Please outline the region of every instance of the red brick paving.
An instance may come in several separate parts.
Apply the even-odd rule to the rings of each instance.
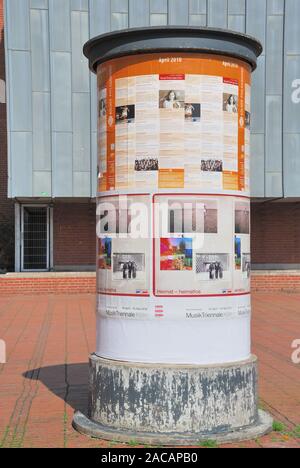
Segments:
[[[6,340],[8,361],[6,365],[0,365],[0,447],[126,447],[85,437],[72,430],[71,423],[74,409],[86,410],[87,401],[87,356],[95,349],[95,303],[93,295],[62,296],[48,295],[50,296],[28,297],[0,298],[0,338]],[[257,448],[275,447],[286,448],[291,447],[300,448],[300,437],[296,437],[293,432],[300,423],[300,366],[291,363],[292,341],[300,338],[300,294],[268,294],[258,293],[253,296],[253,351],[258,355],[260,362],[260,394],[261,406],[271,412],[276,420],[283,422],[287,429],[285,434],[273,433],[256,441],[244,442],[223,447],[234,447]]]

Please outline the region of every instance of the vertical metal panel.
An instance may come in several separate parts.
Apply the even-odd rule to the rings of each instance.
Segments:
[[[71,15],[72,35],[72,88],[74,92],[89,92],[90,84],[88,61],[83,54],[83,46],[89,37],[89,24],[88,13],[86,12],[73,11]]]
[[[51,126],[50,97],[50,93],[33,93],[33,170],[38,171],[51,171]]]
[[[227,28],[227,17],[228,5],[227,0],[208,0],[208,26],[212,27],[223,28]]]
[[[124,29],[128,28],[128,24],[129,18],[127,13],[112,13],[111,22],[111,29],[113,30],[117,30]]]
[[[207,11],[207,0],[190,0],[189,5],[189,11],[191,15],[206,15]]]
[[[282,96],[267,96],[266,101],[266,171],[274,172],[280,172],[282,169]]]
[[[188,25],[189,21],[189,4],[188,0],[169,0],[168,5],[168,20],[170,25]]]
[[[268,16],[267,21],[267,31],[266,54],[266,90],[267,94],[282,94],[283,58],[283,20],[282,16]]]
[[[150,0],[150,12],[153,13],[168,13],[168,0]]]
[[[252,133],[251,138],[251,156],[250,161],[251,183],[251,195],[257,197],[265,197],[265,152],[264,148],[265,144],[265,138],[263,134],[256,134]]]
[[[51,197],[52,190],[51,187],[51,172],[46,172],[34,171],[33,174],[33,196],[36,197]]]
[[[32,68],[32,91],[41,91],[46,92],[50,91],[50,78],[49,43],[48,10],[36,9],[30,11],[31,27],[31,46]]]
[[[284,11],[284,1],[286,0],[267,0],[267,11],[268,15],[283,15]]]
[[[54,133],[52,138],[53,176],[53,197],[73,197],[73,172],[72,137],[72,133]]]
[[[111,11],[117,13],[127,13],[128,15],[128,0],[111,0]]]
[[[35,9],[48,9],[48,0],[30,0],[30,8]]]
[[[294,55],[286,56],[285,63],[285,76],[284,99],[284,131],[288,133],[300,133],[300,101],[299,103],[300,94],[299,90],[300,86],[300,55]],[[297,95],[299,97],[297,100]]]
[[[90,0],[90,38],[100,34],[110,31],[111,11],[111,7],[110,0]]]
[[[74,93],[73,96],[73,171],[90,171],[91,146],[90,113],[90,97],[88,93]]]
[[[284,151],[285,155],[284,162],[284,177],[285,197],[299,197],[299,185],[300,163],[300,134],[284,134]]]
[[[285,36],[285,48],[287,54],[300,54],[300,4],[299,0],[286,0],[286,16],[285,21],[286,19]]]
[[[92,192],[90,196],[95,197],[97,193],[97,183],[98,179],[97,162],[98,158],[97,141],[97,133],[92,131],[91,136],[91,190]]]
[[[72,131],[72,108],[71,71],[71,56],[69,53],[59,52],[51,52],[51,69],[52,91],[52,123],[53,131],[61,131],[65,132]]]
[[[90,197],[90,190],[91,192],[90,183],[90,172],[74,172],[73,175],[73,196],[76,197]]]
[[[11,137],[11,151],[13,156],[12,159],[11,169],[12,173],[12,197],[32,197],[32,133],[28,132],[12,132]]]
[[[266,172],[265,191],[265,197],[270,197],[274,198],[283,196],[282,185],[282,172]]]
[[[252,1],[247,1],[246,5],[247,7],[246,12],[247,18],[246,25],[246,29],[247,33],[252,35],[260,41],[265,49],[266,25],[266,0],[250,0]]]
[[[74,11],[88,11],[89,7],[89,0],[71,0],[71,9]]]
[[[252,123],[251,125],[253,133],[264,133],[265,129],[265,57],[261,56],[258,60],[258,66],[252,77],[252,101],[251,105],[252,111]]]
[[[70,0],[49,0],[50,29],[50,44],[51,50],[56,51],[71,51],[71,36],[70,13]]]
[[[246,1],[244,0],[228,0],[228,14],[231,15],[244,15],[245,13],[246,5],[245,7]]]
[[[244,33],[246,25],[245,24],[245,16],[243,15],[229,15],[228,18],[228,29]]]
[[[32,131],[32,116],[31,67],[31,63],[30,52],[13,50],[8,52],[8,61],[10,85],[10,97],[9,101],[10,109],[10,131]]]
[[[29,0],[6,0],[6,25],[8,32],[8,43],[7,45],[9,49],[22,50],[30,50],[30,31],[29,8]]]
[[[129,26],[132,27],[137,27],[148,26],[150,23],[150,1],[148,0],[129,0]]]
[[[190,15],[189,18],[189,24],[192,26],[206,26],[207,24],[207,17],[204,13],[203,15]]]
[[[150,25],[153,26],[163,26],[168,24],[168,15],[166,14],[150,14]]]
[[[90,84],[91,88],[91,131],[96,132],[97,132],[97,110],[98,106],[97,97],[97,79],[95,75],[91,74]]]

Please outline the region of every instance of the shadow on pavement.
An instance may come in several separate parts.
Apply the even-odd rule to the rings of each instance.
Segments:
[[[88,363],[80,363],[76,364],[66,364],[39,368],[30,370],[24,373],[23,375],[26,379],[39,381],[55,395],[63,400],[75,410],[78,410],[85,414],[87,413],[88,403],[88,371],[89,367]]]

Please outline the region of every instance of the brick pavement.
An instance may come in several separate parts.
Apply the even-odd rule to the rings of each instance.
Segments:
[[[74,409],[85,410],[87,405],[87,356],[95,347],[94,334],[95,320],[93,295],[60,296],[51,295],[35,297],[0,297],[0,337],[6,341],[8,360],[7,365],[0,365],[0,447],[108,447],[117,445],[84,437],[73,430],[71,424]],[[286,428],[284,432],[276,432],[257,440],[224,447],[291,447],[300,448],[300,433],[296,436],[293,432],[300,423],[300,365],[296,365],[291,362],[291,344],[294,339],[300,339],[300,294],[271,294],[256,293],[253,298],[253,350],[260,358],[260,405],[271,412],[276,420],[282,422]]]

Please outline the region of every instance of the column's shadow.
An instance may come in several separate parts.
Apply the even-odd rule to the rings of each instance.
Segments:
[[[80,363],[74,364],[59,365],[39,368],[30,370],[24,373],[23,377],[30,380],[38,380],[45,386],[55,395],[63,400],[75,410],[78,410],[85,414],[87,413],[88,403],[88,363]]]

